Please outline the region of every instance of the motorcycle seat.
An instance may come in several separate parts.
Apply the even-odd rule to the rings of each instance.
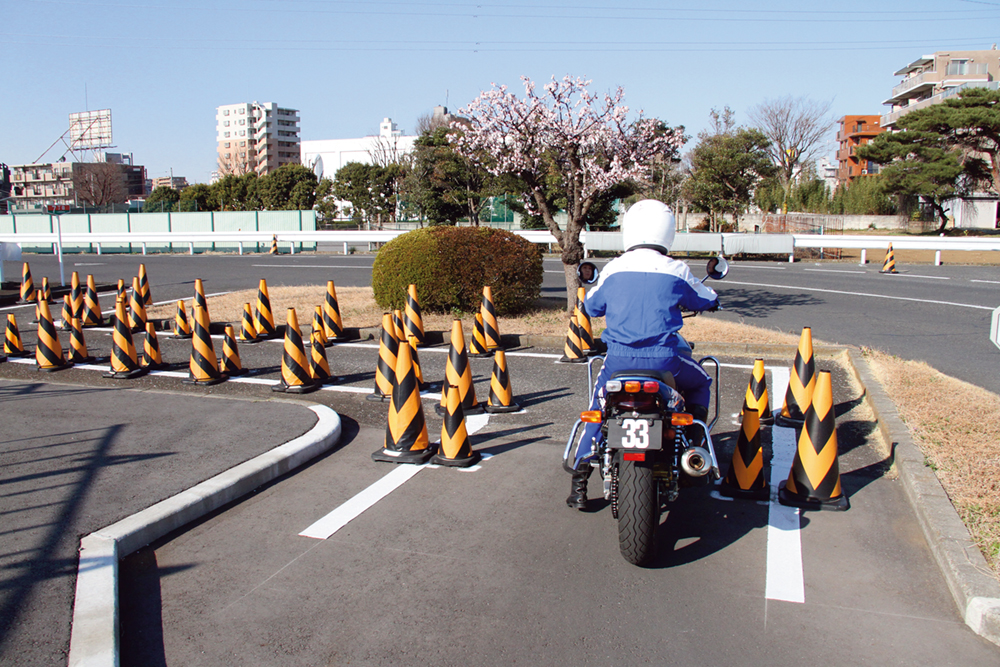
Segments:
[[[657,380],[675,390],[677,389],[674,377],[669,371],[647,370],[621,370],[613,373],[610,379],[617,379],[623,377],[643,377]]]

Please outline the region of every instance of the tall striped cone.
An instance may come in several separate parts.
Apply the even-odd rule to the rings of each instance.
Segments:
[[[42,277],[42,286],[41,290],[42,298],[47,302],[52,302],[51,291],[49,281],[47,277]]]
[[[82,313],[80,317],[82,326],[87,327],[100,326],[104,326],[104,320],[97,293],[95,282],[93,275],[88,275],[87,280]]]
[[[324,347],[328,344],[328,340],[326,334],[322,321],[322,306],[316,306],[315,309],[312,324],[312,332],[310,335],[310,341],[316,334]]]
[[[14,313],[8,313],[5,333],[4,346],[4,354],[14,357],[27,357],[31,355],[25,351],[18,329]]]
[[[254,322],[251,306],[249,303],[245,303],[244,306],[241,327],[241,331],[238,337],[239,342],[246,344],[257,342],[257,334]]]
[[[406,341],[406,337],[403,324],[402,312],[398,309],[393,311],[393,324],[395,328],[395,338],[402,343]]]
[[[430,446],[428,434],[420,397],[413,369],[409,344],[400,344],[388,416],[385,438],[383,447],[372,454],[372,460],[400,463],[424,464],[435,452]]]
[[[392,317],[391,313],[384,313],[380,338],[379,353],[375,377],[375,385],[373,393],[367,396],[368,400],[383,401],[390,400],[395,379],[395,367],[397,362],[399,342],[395,335],[395,328],[392,322]]]
[[[883,266],[879,273],[897,274],[898,272],[896,269],[894,255],[891,242],[889,245],[884,260]]]
[[[133,280],[130,305],[129,320],[130,329],[133,333],[145,331],[147,318],[143,299],[141,293],[139,284],[139,280],[136,276]]]
[[[71,299],[69,294],[65,294],[61,317],[61,322],[60,327],[64,330],[71,330],[71,321],[74,317],[72,307]]]
[[[144,306],[152,305],[153,301],[151,296],[151,292],[146,269],[144,263],[140,263],[138,273],[140,293],[142,297],[142,301]]]
[[[127,324],[124,299],[117,299],[114,314],[111,319],[113,330],[112,351],[110,361],[110,370],[102,375],[106,378],[123,379],[132,379],[146,374],[149,369],[141,366],[138,361],[132,335]]]
[[[505,352],[501,350],[497,350],[494,358],[494,362],[487,405],[485,407],[486,413],[496,413],[515,412],[520,410],[520,406],[513,402],[511,384],[506,363]]]
[[[476,312],[475,317],[474,328],[468,351],[468,357],[483,358],[492,356],[492,352],[487,349],[486,346],[483,321],[481,312]]]
[[[578,287],[577,294],[577,302],[574,311],[574,315],[577,323],[581,346],[581,352],[585,355],[589,355],[594,353],[594,342],[590,320],[584,309],[585,291],[583,287]]]
[[[55,371],[64,369],[73,366],[72,362],[64,360],[62,350],[57,331],[52,320],[48,304],[41,297],[37,290],[39,317],[38,321],[36,353],[36,363],[39,370],[48,371]]]
[[[127,289],[124,279],[119,278],[117,282],[117,289],[116,300],[121,299],[127,303],[128,301]]]
[[[193,384],[209,386],[219,383],[229,378],[220,372],[218,362],[210,335],[210,318],[208,312],[197,304],[193,304],[192,309],[193,329],[192,346],[189,364],[189,377],[182,382],[189,384]]]
[[[70,333],[70,343],[68,355],[68,360],[75,364],[85,364],[94,362],[95,358],[89,355],[82,328],[79,318],[72,318],[70,324],[71,328]]]
[[[480,311],[482,315],[486,350],[493,350],[501,347],[501,340],[496,313],[492,297],[491,287],[484,286]]]
[[[310,375],[318,384],[331,384],[339,380],[331,374],[325,350],[325,347],[321,339],[322,333],[322,327],[312,330],[311,335],[310,366]]]
[[[73,271],[71,277],[71,292],[70,290],[72,309],[72,317],[82,318],[84,297],[80,281],[78,271]]]
[[[720,491],[724,496],[764,500],[770,498],[770,488],[765,482],[763,468],[763,456],[760,432],[760,413],[756,408],[744,403],[742,411],[741,428],[728,472],[722,483]]]
[[[804,426],[800,434],[796,453],[787,482],[779,488],[778,499],[781,504],[808,509],[815,509],[843,511],[849,508],[849,502],[841,487],[839,470],[835,415],[832,397],[831,375],[829,371],[820,371],[810,405],[806,410]]]
[[[277,254],[279,253],[276,235],[273,235],[272,241],[270,249],[269,254]]]
[[[417,296],[417,288],[416,284],[409,284],[404,312],[404,327],[407,338],[412,335],[417,338],[418,346],[425,346],[425,333],[422,319],[422,315]]]
[[[793,364],[782,410],[775,420],[778,425],[788,427],[801,427],[804,420],[804,411],[809,406],[815,384],[815,368],[810,327],[804,327],[801,334],[800,341]]]
[[[150,370],[156,370],[165,367],[159,348],[157,336],[153,322],[147,320],[146,325],[146,334],[144,338],[142,365]]]
[[[272,387],[272,391],[295,393],[305,393],[314,391],[321,385],[311,377],[309,370],[309,362],[306,356],[296,314],[294,308],[288,308],[286,317],[286,321],[280,383]]]
[[[327,292],[323,308],[323,324],[327,340],[339,341],[348,338],[344,333],[334,282],[330,279],[327,283]]]
[[[442,424],[440,448],[438,453],[431,458],[431,463],[439,465],[458,467],[469,467],[481,461],[481,454],[472,450],[460,397],[460,389],[452,384],[447,391],[447,407]]]
[[[441,402],[436,409],[439,414],[445,414],[447,407],[447,386],[454,385],[458,387],[463,408],[465,414],[479,414],[483,412],[483,408],[477,399],[471,373],[471,369],[465,347],[461,319],[454,319],[448,356],[446,363],[446,371],[442,389],[442,397]]]
[[[35,294],[36,290],[35,289],[28,262],[24,262],[22,268],[22,279],[20,289],[20,297],[22,301],[30,303],[37,301]]]
[[[178,300],[177,303],[174,325],[174,335],[179,338],[186,339],[192,337],[192,329],[186,314],[185,306],[183,300]]]
[[[257,332],[257,338],[261,340],[275,338],[277,335],[266,283],[266,279],[260,279],[256,307],[256,311],[255,328]]]
[[[225,327],[225,332],[222,356],[220,360],[220,372],[229,376],[236,376],[243,375],[246,371],[242,366],[236,337],[234,328],[229,323]]]
[[[580,337],[579,328],[575,317],[570,317],[566,340],[564,346],[564,354],[558,361],[562,363],[577,363],[586,362],[587,358],[583,351]]]
[[[759,413],[759,421],[763,424],[773,423],[773,415],[770,408],[769,395],[767,387],[765,371],[763,359],[755,359],[752,373],[745,396],[744,411],[748,405]]]
[[[199,306],[203,308],[208,315],[209,311],[202,280],[199,278],[195,280],[195,292],[193,300],[192,307]]]
[[[426,388],[427,384],[424,379],[422,371],[422,366],[420,362],[417,347],[418,349],[418,341],[416,337],[410,334],[407,338],[407,342],[410,348],[411,358],[414,370],[414,374],[417,382],[418,389],[422,390]]]

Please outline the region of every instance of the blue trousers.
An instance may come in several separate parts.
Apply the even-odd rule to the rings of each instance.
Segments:
[[[711,398],[711,378],[697,362],[684,354],[671,357],[655,358],[644,357],[608,356],[605,360],[603,366],[596,379],[594,391],[589,409],[594,410],[603,409],[605,396],[604,385],[615,372],[626,370],[665,370],[672,373],[678,390],[689,404],[708,406]],[[591,457],[594,452],[594,440],[601,440],[600,424],[586,423],[577,452],[575,463],[578,467],[580,462]],[[666,402],[672,398],[667,392],[661,389],[661,394]]]

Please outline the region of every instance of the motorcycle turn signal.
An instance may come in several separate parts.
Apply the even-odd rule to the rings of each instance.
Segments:
[[[588,423],[601,423],[602,419],[602,415],[601,411],[597,410],[591,410],[582,412],[580,417],[581,421]]]
[[[687,426],[693,424],[694,420],[693,416],[691,414],[683,413],[673,413],[671,416],[671,424],[675,426]]]

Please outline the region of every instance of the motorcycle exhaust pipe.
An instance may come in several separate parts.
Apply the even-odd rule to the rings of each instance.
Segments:
[[[705,449],[701,447],[691,447],[682,454],[680,463],[683,472],[689,476],[694,477],[702,477],[709,473],[711,469],[711,458],[709,452]]]

